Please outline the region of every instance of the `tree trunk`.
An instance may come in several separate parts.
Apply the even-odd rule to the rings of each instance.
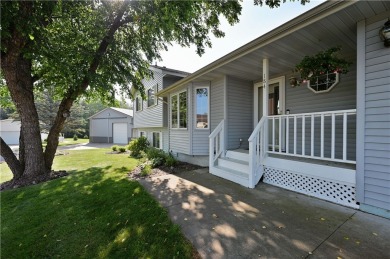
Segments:
[[[12,150],[4,141],[0,136],[1,155],[7,162],[7,163],[14,175],[14,179],[18,179],[22,176],[23,172],[23,168],[21,164],[15,155]]]
[[[19,165],[15,156],[10,154],[10,148],[6,145],[0,147],[0,154],[3,155],[6,161],[10,166],[15,178],[36,180],[49,175],[53,162],[56,150],[58,146],[58,138],[61,131],[63,129],[66,118],[63,114],[68,113],[74,102],[88,87],[91,77],[95,75],[98,67],[117,29],[125,23],[121,20],[130,2],[131,1],[124,1],[107,33],[101,42],[90,65],[87,73],[80,84],[74,90],[70,89],[65,95],[60,105],[54,122],[48,136],[45,153],[43,153],[38,116],[34,100],[32,70],[32,61],[23,56],[22,50],[27,48],[29,41],[28,36],[15,28],[12,33],[12,39],[7,46],[7,53],[2,53],[1,61],[1,68],[13,101],[19,114],[21,121],[20,156]],[[20,3],[20,7],[21,15],[27,19],[32,13],[32,3],[27,1]]]
[[[22,50],[28,45],[28,37],[16,28],[12,32],[12,39],[7,46],[7,53],[2,53],[1,60],[1,68],[9,90],[12,100],[15,105],[21,120],[21,132],[20,155],[21,159],[19,162],[20,166],[15,166],[15,158],[9,154],[8,145],[1,145],[0,152],[4,157],[6,161],[10,166],[16,180],[21,178],[28,179],[33,179],[47,175],[51,172],[46,170],[40,133],[39,120],[34,101],[32,70],[32,61],[24,56]],[[32,4],[29,2],[21,2],[21,11],[22,15],[28,17],[32,11]]]
[[[52,166],[56,151],[59,141],[59,135],[62,130],[63,129],[66,118],[63,114],[69,114],[69,112],[72,106],[74,101],[73,99],[68,97],[63,99],[60,105],[54,122],[53,125],[50,130],[47,139],[47,143],[44,156],[45,160],[46,167],[49,171],[50,170]]]
[[[21,54],[14,61],[11,55],[7,55],[2,62],[2,67],[9,91],[10,91],[11,97],[16,107],[21,120],[20,141],[20,148],[19,152],[21,168],[24,168],[22,175],[18,172],[13,170],[14,176],[33,179],[39,175],[44,175],[49,173],[45,166],[38,116],[34,103],[33,86],[33,82],[31,76],[31,61],[23,58]],[[3,146],[1,149],[3,154]],[[8,163],[7,158],[5,158],[7,163]]]

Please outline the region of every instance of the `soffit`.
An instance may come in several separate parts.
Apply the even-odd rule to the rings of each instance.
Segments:
[[[202,81],[206,80],[211,81],[227,74],[235,77],[253,81],[261,79],[262,73],[262,60],[268,57],[270,66],[270,77],[277,76],[282,74],[291,73],[296,64],[300,62],[305,55],[312,55],[331,47],[342,46],[342,56],[355,63],[356,57],[356,45],[357,31],[356,26],[357,22],[383,12],[390,10],[390,2],[368,1],[370,2],[359,2],[340,11],[324,18],[312,24],[298,30],[282,38],[266,44],[251,52],[228,63],[210,71],[195,79],[194,81]]]

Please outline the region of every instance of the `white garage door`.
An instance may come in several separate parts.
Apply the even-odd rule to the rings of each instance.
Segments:
[[[3,139],[8,145],[17,145],[19,144],[19,140],[20,132],[11,131],[5,132],[4,131],[0,133],[0,135]]]
[[[127,132],[127,123],[114,123],[113,126],[113,143],[122,144],[126,144],[128,143]]]

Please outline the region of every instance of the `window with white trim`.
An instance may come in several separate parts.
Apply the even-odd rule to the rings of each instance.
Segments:
[[[186,91],[176,94],[172,95],[171,98],[171,128],[187,128],[187,93]]]
[[[148,97],[148,107],[149,107],[153,106],[157,104],[157,97],[156,95],[157,91],[157,87],[158,85],[157,84],[152,87],[153,88],[148,89],[147,93]]]
[[[152,132],[152,146],[156,148],[162,149],[162,136],[161,132]]]
[[[142,105],[143,107],[142,103],[143,101],[141,97],[139,96],[137,97],[136,97],[135,101],[136,111],[141,111],[142,109]]]
[[[196,104],[195,113],[195,127],[198,129],[208,129],[209,127],[209,88],[207,87],[201,87],[199,88],[195,88],[195,100]]]
[[[314,77],[307,81],[307,86],[312,92],[317,93],[326,93],[332,90],[339,82],[339,73],[335,72],[336,73],[331,72],[333,73],[327,73],[320,76]]]
[[[146,137],[146,132],[144,131],[140,131],[139,133],[139,137]]]

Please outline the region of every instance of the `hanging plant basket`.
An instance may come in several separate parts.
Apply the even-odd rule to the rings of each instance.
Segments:
[[[327,92],[337,84],[339,80],[339,74],[345,74],[349,72],[349,68],[352,63],[344,59],[337,56],[338,52],[341,51],[341,47],[332,47],[313,56],[305,56],[300,63],[295,66],[294,72],[298,72],[300,75],[300,82],[308,81],[308,88],[311,82],[313,86],[316,86],[310,90],[316,92]]]
[[[300,81],[294,76],[293,76],[289,78],[289,83],[291,87],[295,87],[299,85],[300,85]]]

